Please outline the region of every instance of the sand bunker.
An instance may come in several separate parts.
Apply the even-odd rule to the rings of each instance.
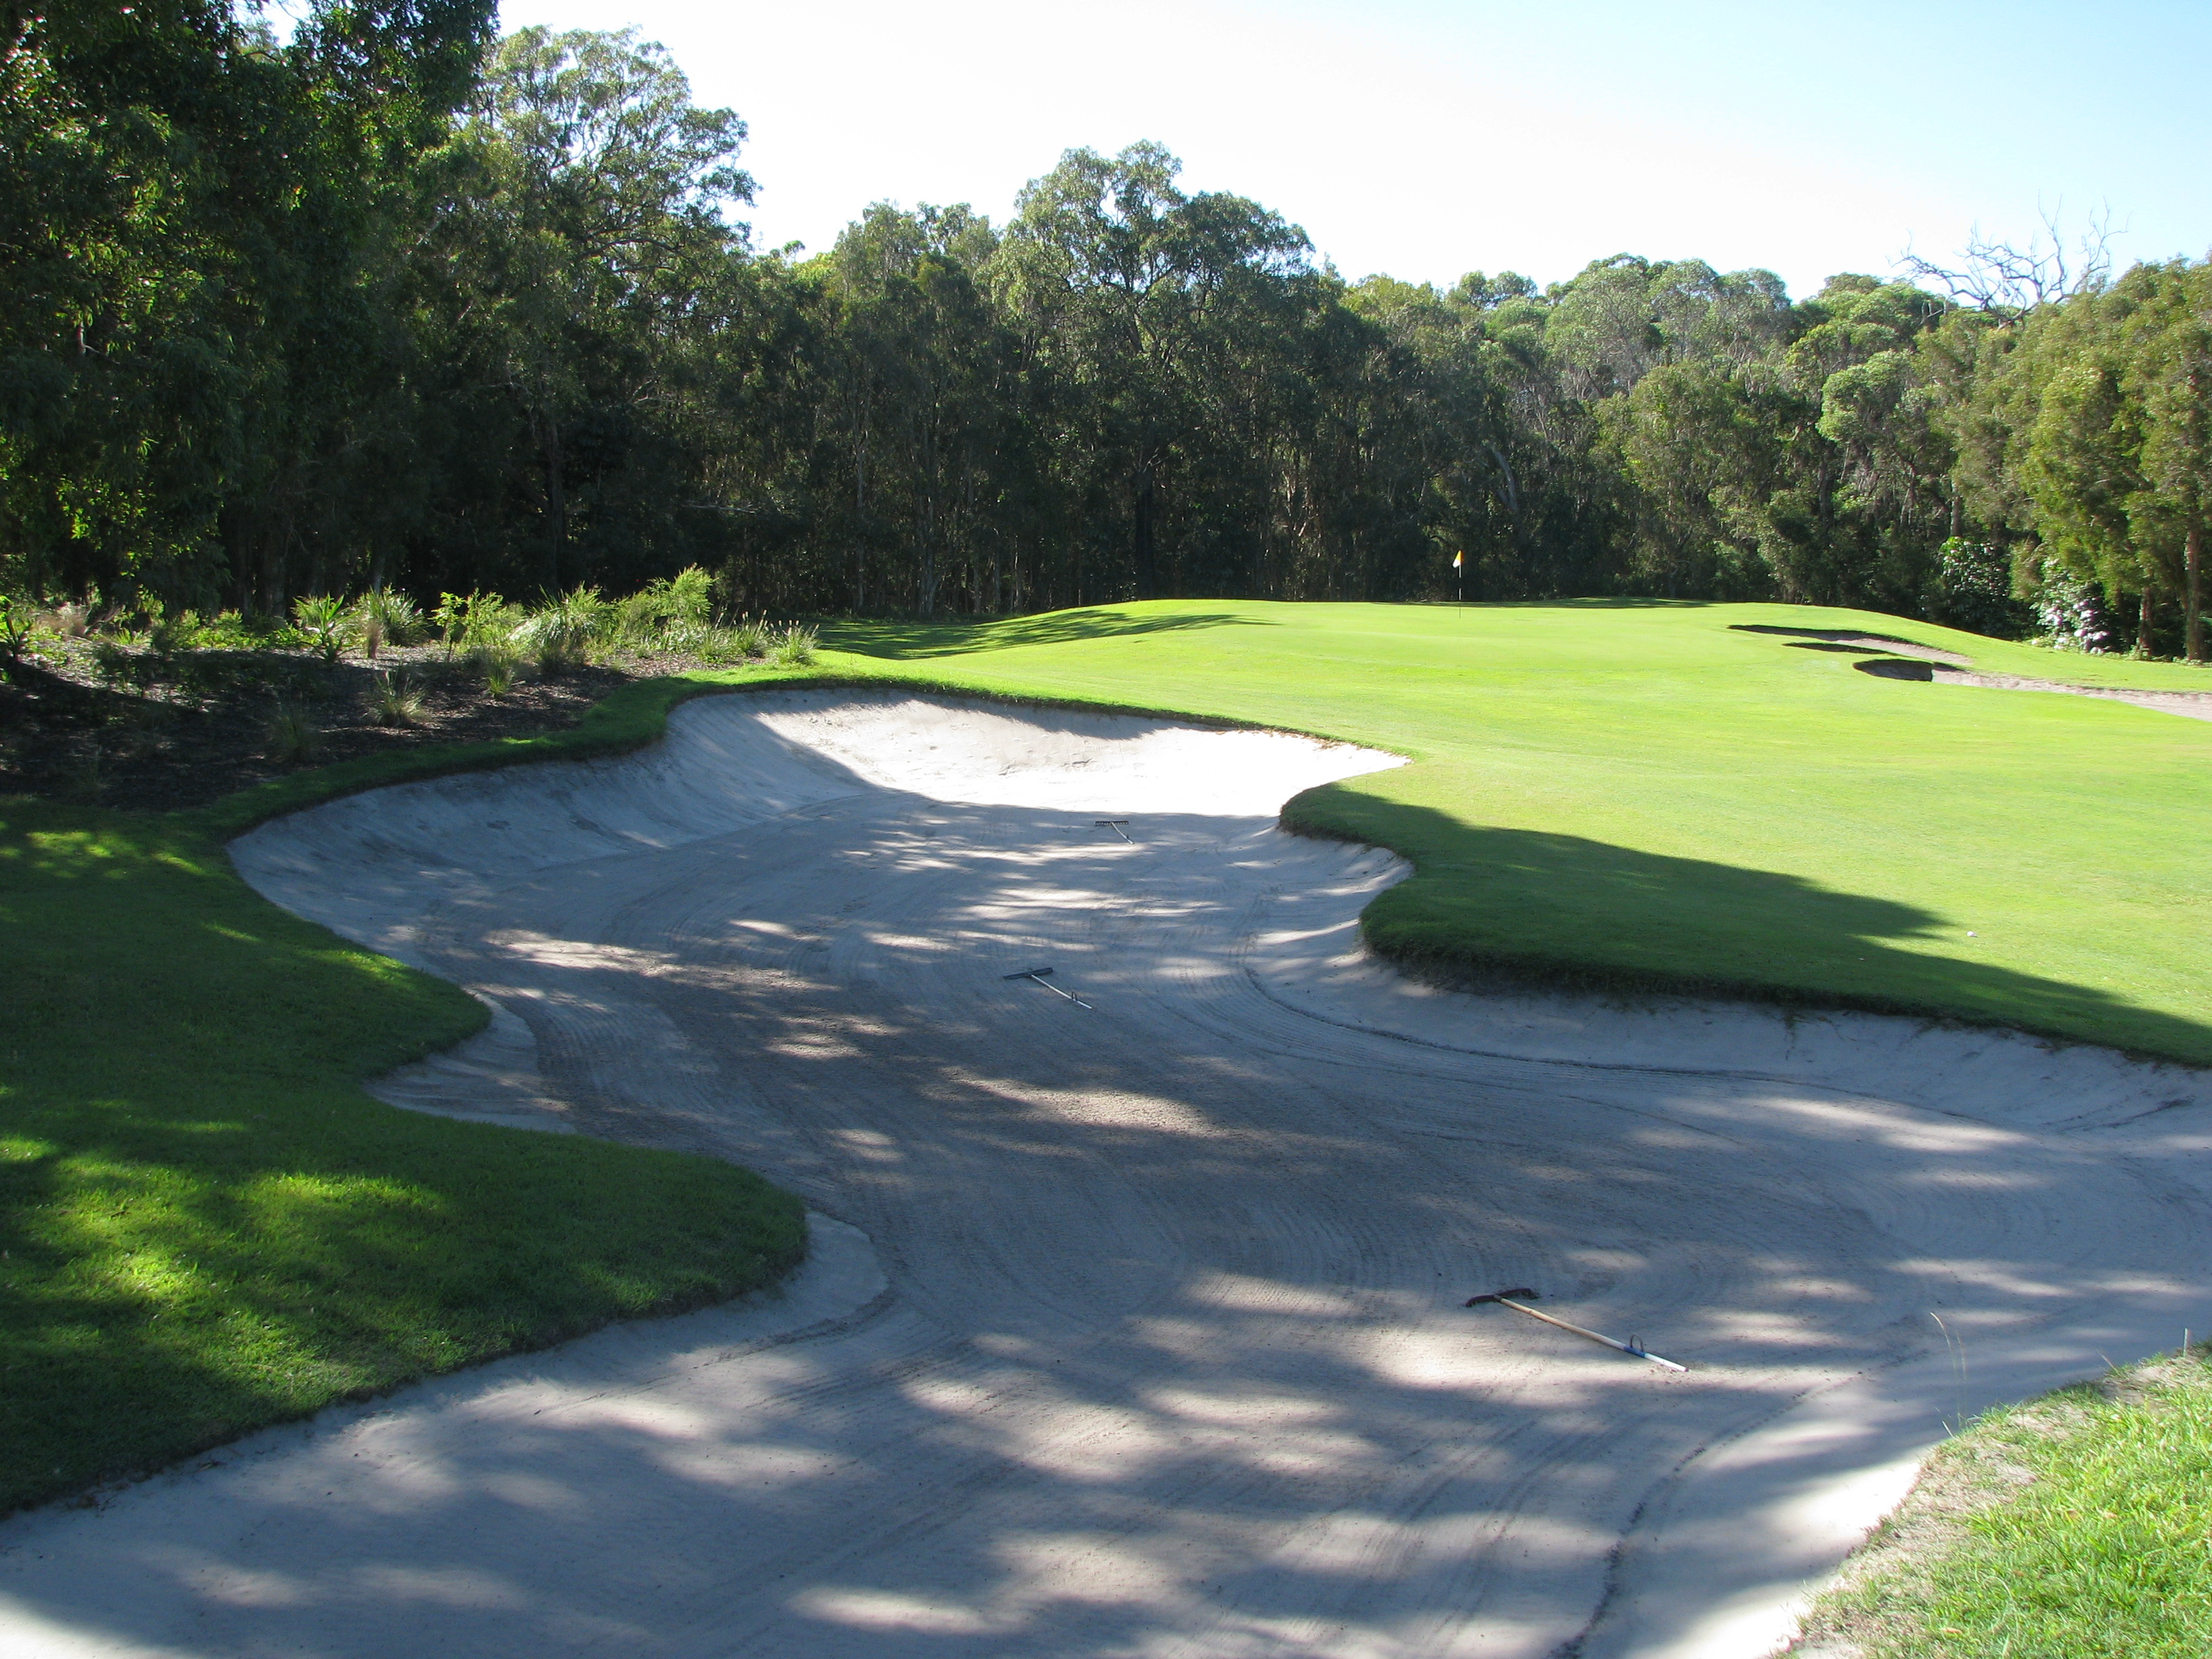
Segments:
[[[638,757],[441,781],[356,797],[266,826],[234,847],[240,870],[278,902],[473,988],[502,1012],[483,1039],[384,1085],[411,1103],[731,1156],[800,1191],[817,1212],[816,1252],[786,1296],[609,1333],[252,1438],[201,1469],[0,1527],[0,1645],[26,1654],[1209,1655],[1759,1656],[1786,1637],[1797,1597],[1896,1499],[1945,1422],[2212,1328],[2212,1099],[2200,1075],[1898,1020],[1443,993],[1413,985],[1358,953],[1355,916],[1401,868],[1385,854],[1282,836],[1273,817],[1290,793],[1389,758],[1287,737],[880,696],[793,692],[695,702]],[[1688,1363],[1676,1376],[1466,1297],[1526,1284],[1555,1312]],[[1004,975],[1046,963],[1093,1012]]]
[[[2176,692],[2075,685],[2014,676],[1987,674],[1944,665],[1936,661],[1907,661],[1889,658],[1861,661],[1853,666],[1876,677],[1990,688],[2054,693],[2111,700],[2193,719],[2212,720],[2212,692]]]

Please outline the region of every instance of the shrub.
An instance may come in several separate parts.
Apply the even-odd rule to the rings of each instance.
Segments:
[[[776,666],[793,667],[811,665],[814,663],[818,642],[815,630],[793,623],[773,635],[768,653],[769,660]]]
[[[2041,627],[2040,641],[2055,649],[2102,653],[2109,649],[2114,636],[2093,587],[2063,570],[2045,568],[2036,607]]]
[[[500,595],[473,591],[466,596],[442,593],[431,617],[450,658],[457,650],[474,652],[496,642],[502,643],[514,625],[513,608]]]
[[[523,619],[510,633],[511,646],[528,657],[542,675],[551,677],[586,661],[591,647],[609,623],[614,612],[596,590],[580,586],[564,595],[558,595]]]
[[[656,580],[614,606],[611,635],[618,643],[637,650],[688,650],[710,625],[714,606],[714,580],[703,568],[689,567],[672,578]]]
[[[341,655],[350,618],[343,599],[337,595],[301,596],[295,601],[293,614],[296,623],[326,664],[335,664]]]
[[[374,680],[369,696],[369,708],[375,724],[389,727],[402,727],[415,725],[423,714],[425,700],[423,691],[404,671],[380,672]]]
[[[1933,622],[1994,638],[2018,639],[2032,630],[2035,619],[2033,609],[2013,597],[2011,562],[2002,551],[1989,544],[1952,537],[1940,549],[1938,567],[1923,590],[1922,613]]]
[[[519,661],[516,653],[511,649],[493,646],[482,647],[474,653],[474,660],[482,677],[486,694],[494,698],[504,697],[513,689]]]
[[[28,605],[4,594],[0,594],[0,658],[11,665],[19,663],[29,647],[33,634],[33,614]]]
[[[205,627],[197,614],[190,609],[170,611],[157,599],[147,602],[145,643],[156,656],[166,658],[194,648],[202,643]]]
[[[282,698],[274,706],[264,725],[264,744],[269,757],[281,764],[304,764],[313,760],[321,750],[324,733],[307,709]]]
[[[421,610],[407,594],[378,587],[365,593],[354,607],[356,627],[366,641],[370,629],[374,629],[381,642],[401,647],[419,642],[428,628]]]
[[[738,660],[766,655],[770,647],[770,632],[764,621],[747,617],[743,617],[723,630],[733,659]]]

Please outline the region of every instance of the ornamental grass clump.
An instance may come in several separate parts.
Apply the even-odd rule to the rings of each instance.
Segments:
[[[779,667],[808,667],[815,662],[818,641],[815,629],[793,623],[773,635],[767,653],[769,663]]]
[[[700,643],[713,640],[714,583],[711,574],[699,566],[688,567],[672,577],[656,580],[613,606],[609,635],[614,644],[639,652],[685,652],[697,654]]]
[[[476,652],[472,659],[482,678],[486,695],[495,699],[504,697],[513,690],[520,660],[514,650],[502,647],[487,646]]]
[[[379,726],[404,727],[417,724],[424,713],[425,697],[422,689],[404,670],[380,672],[371,688],[368,705],[373,720]]]
[[[264,746],[269,757],[281,764],[297,765],[312,762],[322,750],[324,732],[309,712],[294,702],[280,698],[274,705],[264,724]]]
[[[364,653],[374,659],[380,646],[404,647],[420,642],[428,626],[418,606],[406,594],[377,587],[366,592],[352,607],[353,630],[362,644]]]
[[[567,593],[556,596],[524,618],[510,632],[509,641],[514,649],[530,659],[542,677],[550,678],[586,663],[593,645],[609,626],[614,612],[596,590],[580,586]]]

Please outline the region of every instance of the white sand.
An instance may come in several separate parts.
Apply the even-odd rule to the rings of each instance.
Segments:
[[[785,1297],[623,1329],[270,1432],[89,1510],[48,1510],[0,1526],[0,1651],[25,1655],[1223,1656],[1761,1656],[1786,1638],[1799,1598],[1899,1495],[1945,1422],[2212,1328],[2212,1091],[2200,1074],[1905,1021],[1424,990],[1358,954],[1353,918],[1401,867],[1382,853],[1287,837],[1271,826],[1289,794],[1388,758],[1284,737],[848,693],[785,693],[696,702],[646,755],[377,791],[269,825],[235,846],[240,870],[278,902],[472,987],[503,1011],[484,1038],[383,1086],[409,1103],[725,1154],[790,1185],[817,1209],[817,1252]],[[1465,1297],[1526,1284],[1556,1311],[1691,1364],[1676,1376]],[[1003,975],[1046,963],[1095,1012]]]

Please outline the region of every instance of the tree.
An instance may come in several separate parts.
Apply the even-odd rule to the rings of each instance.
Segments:
[[[1237,345],[1250,343],[1240,327],[1290,297],[1285,291],[1307,272],[1305,236],[1279,216],[1242,198],[1211,193],[1187,197],[1174,184],[1181,164],[1158,144],[1135,143],[1110,161],[1090,150],[1069,150],[1054,171],[1024,188],[994,269],[998,295],[1028,338],[1030,350],[1068,387],[1067,415],[1079,432],[1088,468],[1115,480],[1127,507],[1129,561],[1139,597],[1154,597],[1163,590],[1159,541],[1163,501],[1182,463],[1193,459],[1205,416],[1224,414],[1224,379]]]

